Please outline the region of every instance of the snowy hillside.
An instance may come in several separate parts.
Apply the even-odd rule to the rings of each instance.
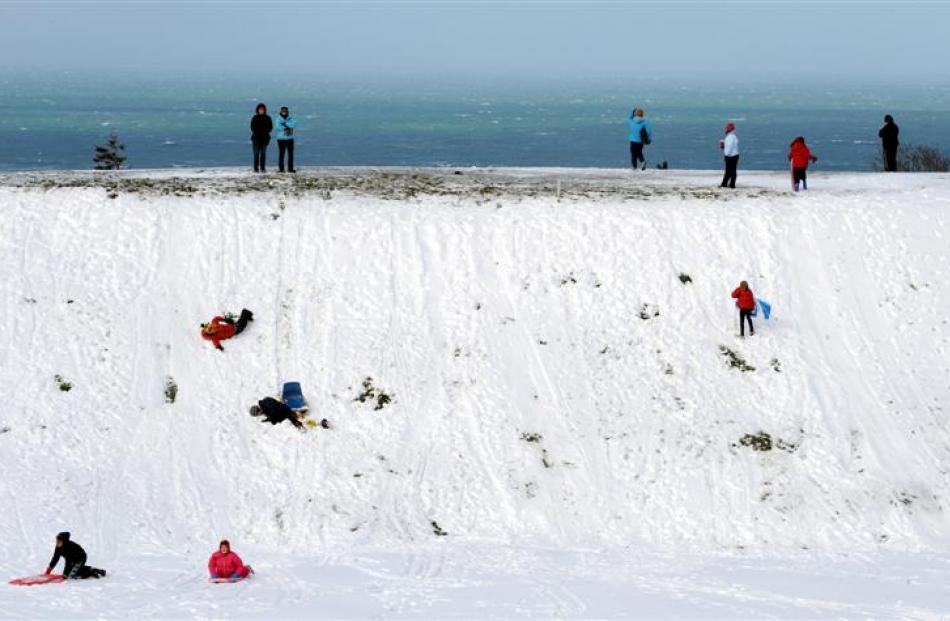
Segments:
[[[946,582],[950,536],[950,290],[950,175],[812,175],[809,193],[792,194],[785,174],[739,174],[744,188],[731,194],[714,188],[718,174],[557,170],[470,171],[340,170],[309,172],[292,179],[217,170],[106,175],[75,173],[0,176],[0,390],[5,406],[0,413],[0,568],[10,577],[43,570],[56,532],[67,529],[113,577],[101,583],[0,590],[2,609],[22,615],[265,616],[281,605],[300,616],[582,616],[704,614],[723,616],[907,615],[950,611]],[[752,558],[784,573],[801,563],[803,576],[855,552],[877,568],[883,555],[896,555],[919,576],[894,591],[868,578],[863,597],[789,595],[788,606],[716,588],[708,572],[691,582],[683,564],[652,570],[660,578],[616,589],[637,596],[597,596],[617,572],[631,578],[668,558]],[[439,609],[453,587],[476,589],[489,578],[468,574],[481,558],[487,575],[497,566],[524,578],[536,562],[558,583],[587,576],[589,597],[531,586],[508,607],[504,590],[464,596],[466,606]],[[331,430],[262,425],[247,408],[289,380],[301,381],[316,419],[328,418]],[[203,578],[206,555],[224,535],[261,574],[233,591],[244,598],[210,604]],[[774,307],[771,321],[757,320],[755,337],[741,340],[730,292],[742,278]],[[220,353],[199,338],[199,323],[244,306],[256,320]],[[73,588],[75,601],[50,603],[40,589]],[[366,380],[392,402],[357,401]],[[168,377],[178,385],[174,403],[165,402]],[[267,591],[268,573],[282,577],[280,589]],[[388,591],[385,585],[390,569],[404,577]],[[651,562],[629,561],[644,550],[656,551]],[[160,603],[152,589],[162,589],[177,603]],[[289,581],[314,564],[311,581]]]

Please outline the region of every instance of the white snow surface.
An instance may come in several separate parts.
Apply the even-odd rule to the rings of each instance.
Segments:
[[[0,460],[0,570],[7,579],[44,570],[57,532],[68,529],[109,578],[35,587],[0,586],[0,618],[945,618],[950,614],[950,408],[950,175],[812,174],[808,193],[793,194],[784,173],[741,173],[737,192],[716,189],[716,172],[569,170],[309,170],[292,179],[221,169],[99,174],[67,172],[0,176]],[[314,419],[328,418],[330,430],[263,425],[247,409],[291,379],[302,383]],[[258,573],[237,586],[207,584],[205,562],[222,536]],[[740,340],[731,292],[741,278],[774,307],[771,320],[756,319],[756,336]],[[220,353],[199,337],[199,323],[246,306],[256,319]],[[366,377],[393,397],[381,410],[355,400]],[[763,431],[771,435],[772,451],[754,451],[739,439]],[[756,370],[744,372],[729,366],[719,347],[729,347]],[[164,398],[168,376],[179,386],[174,404]],[[73,384],[63,392],[54,375]]]

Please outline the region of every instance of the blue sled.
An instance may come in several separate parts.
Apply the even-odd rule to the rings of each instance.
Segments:
[[[759,308],[761,310],[765,320],[769,320],[771,313],[771,304],[766,301],[761,299],[757,299],[756,302],[757,303],[751,314],[754,317],[758,315]]]
[[[301,387],[299,382],[287,382],[283,384],[282,395],[282,400],[287,406],[296,411],[300,411],[308,409],[307,403],[303,396]]]

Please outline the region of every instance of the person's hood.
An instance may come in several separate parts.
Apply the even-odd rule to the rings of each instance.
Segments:
[[[70,532],[66,531],[64,531],[57,534],[56,538],[64,543],[69,542],[70,540]]]

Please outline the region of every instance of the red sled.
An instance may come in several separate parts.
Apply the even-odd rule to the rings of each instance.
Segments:
[[[30,576],[13,579],[9,581],[9,585],[24,586],[30,586],[53,583],[57,583],[65,581],[65,577],[60,574],[39,574],[41,575]]]

